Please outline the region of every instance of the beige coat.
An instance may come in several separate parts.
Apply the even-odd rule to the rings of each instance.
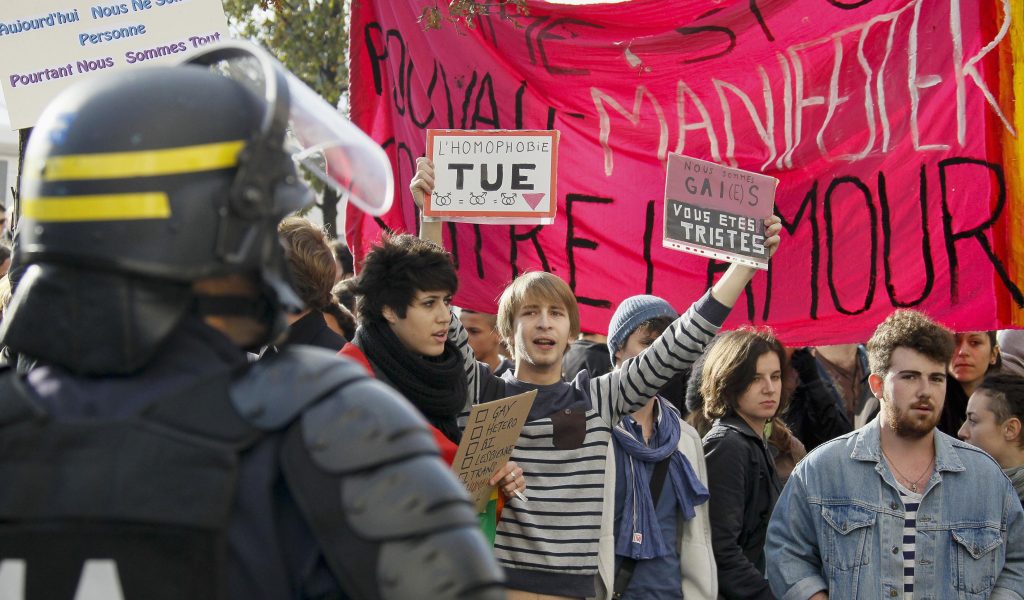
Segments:
[[[683,597],[687,600],[714,600],[718,593],[717,571],[712,548],[711,533],[708,508],[710,504],[706,502],[696,507],[696,516],[691,521],[683,521],[678,546],[681,563]],[[615,459],[613,445],[609,443],[604,495],[604,509],[599,546],[599,571],[596,588],[598,600],[609,600],[612,594],[614,575],[614,537]],[[687,457],[701,482],[707,485],[707,469],[700,436],[691,425],[681,421],[682,429],[678,448]]]

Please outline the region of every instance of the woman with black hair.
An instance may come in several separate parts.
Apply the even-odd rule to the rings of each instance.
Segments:
[[[937,427],[946,434],[955,437],[966,418],[968,400],[988,373],[998,370],[1002,364],[995,331],[974,331],[956,334],[956,346],[948,367],[945,399],[939,423]]]

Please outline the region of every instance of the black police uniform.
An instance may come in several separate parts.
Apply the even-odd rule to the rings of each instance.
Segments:
[[[87,561],[113,560],[124,598],[219,598],[226,589],[232,598],[327,598],[340,596],[339,578],[354,598],[444,598],[452,585],[469,585],[468,591],[486,598],[496,572],[488,566],[489,550],[475,534],[476,521],[459,488],[429,485],[429,498],[414,490],[446,474],[431,437],[418,417],[384,385],[366,378],[358,367],[312,347],[294,346],[251,366],[243,353],[218,332],[189,317],[141,372],[129,378],[81,378],[58,367],[39,366],[28,377],[3,376],[0,403],[0,480],[6,482],[0,495],[0,556],[26,562],[25,598],[74,598],[76,590],[91,585],[82,579]],[[466,582],[463,573],[476,567],[489,576]],[[440,546],[424,543],[430,534],[443,539]]]
[[[49,105],[36,127],[26,153],[23,228],[16,251],[26,267],[0,331],[4,345],[38,362],[28,374],[0,373],[0,589],[27,600],[115,598],[161,600],[241,598],[492,599],[503,598],[502,575],[481,533],[467,494],[442,460],[422,417],[394,391],[366,376],[361,368],[320,349],[295,345],[255,364],[248,363],[244,351],[206,323],[205,316],[246,317],[262,322],[270,333],[282,331],[281,308],[295,303],[275,225],[309,197],[282,145],[289,93],[281,67],[257,50],[232,43],[212,50],[207,58],[255,57],[261,73],[273,80],[262,99],[220,72],[194,66],[145,69],[102,77],[73,86]],[[240,274],[261,285],[259,296],[202,296],[193,290],[194,280]]]

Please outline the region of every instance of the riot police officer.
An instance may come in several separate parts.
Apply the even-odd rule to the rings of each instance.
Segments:
[[[283,331],[283,311],[300,309],[275,230],[281,218],[306,204],[311,196],[297,175],[286,138],[361,205],[385,209],[391,193],[391,173],[383,153],[261,50],[230,42],[184,65],[122,71],[75,84],[51,103],[37,123],[26,152],[18,259],[26,267],[0,332],[4,345],[38,364],[26,377],[5,370],[0,380],[0,589],[29,600],[99,597],[136,599],[291,598],[502,598],[501,575],[480,532],[466,494],[441,460],[422,418],[397,394],[326,351],[296,345],[251,365],[244,351],[270,342]]]

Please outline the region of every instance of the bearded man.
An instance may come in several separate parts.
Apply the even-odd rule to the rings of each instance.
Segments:
[[[946,368],[954,348],[954,334],[916,311],[897,310],[878,326],[867,346],[871,373],[867,382],[882,408],[878,417],[862,428],[820,446],[796,467],[775,507],[767,532],[767,575],[774,595],[784,599],[864,598],[1020,598],[1024,585],[1024,512],[1009,482],[993,459],[980,450],[935,429],[942,412],[947,377]]]

